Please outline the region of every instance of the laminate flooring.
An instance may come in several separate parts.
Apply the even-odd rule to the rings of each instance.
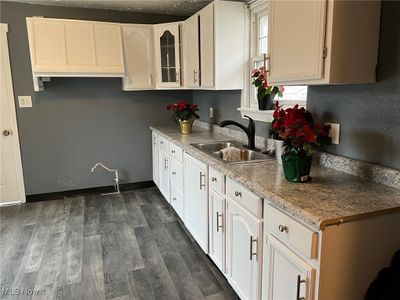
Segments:
[[[160,193],[156,187],[113,195],[104,196],[100,195],[80,196],[50,201],[33,202],[17,206],[4,207],[0,209],[0,269],[1,299],[173,299],[239,299],[224,277],[182,226],[180,220]]]

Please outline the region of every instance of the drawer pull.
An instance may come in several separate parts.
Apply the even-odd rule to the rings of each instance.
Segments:
[[[306,283],[306,280],[302,280],[300,275],[298,275],[297,278],[297,289],[296,300],[305,300],[305,297],[300,297],[300,286],[302,283]]]
[[[219,218],[224,216],[221,214],[220,215],[218,211],[216,214],[217,215],[216,218],[216,222],[217,232],[219,232],[219,229],[223,229],[223,225],[220,225],[219,222]]]
[[[242,193],[239,191],[235,191],[235,196],[238,197],[242,197]]]
[[[288,232],[288,227],[284,225],[279,225],[278,228],[280,232]]]
[[[170,151],[173,153],[171,154],[175,154],[175,150]]]
[[[172,175],[176,175],[176,172],[172,172]]]
[[[217,182],[217,178],[216,177],[212,177],[211,180],[213,182]]]
[[[161,140],[160,143],[161,144],[165,143]]]
[[[174,197],[171,199],[175,201],[178,199]]]
[[[167,170],[168,166],[168,160],[166,157],[164,160],[164,169]]]
[[[250,260],[254,259],[253,258],[253,256],[256,256],[257,258],[257,251],[255,254],[253,251],[253,243],[258,241],[256,240],[258,239],[253,239],[253,236],[250,236]]]

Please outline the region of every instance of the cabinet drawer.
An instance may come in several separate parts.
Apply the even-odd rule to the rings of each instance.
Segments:
[[[227,195],[233,200],[240,204],[245,208],[251,213],[257,217],[262,219],[262,199],[242,186],[231,179],[227,177],[226,182],[226,187]]]
[[[210,167],[209,170],[209,184],[210,190],[213,190],[221,194],[225,194],[225,176],[219,172]]]
[[[182,163],[183,159],[183,152],[181,148],[173,143],[170,143],[169,147],[170,151],[170,157],[172,157],[176,159],[179,163]]]
[[[170,189],[171,197],[171,202],[170,200],[171,205],[174,209],[181,219],[183,219],[183,195],[180,190],[179,190],[173,185],[171,185],[171,191]]]
[[[182,191],[183,187],[183,169],[182,164],[178,162],[174,159],[170,159],[170,180],[173,185],[181,191]]]
[[[283,242],[300,251],[305,256],[316,259],[318,255],[318,233],[306,227],[272,206],[268,204],[265,208],[264,220],[266,225],[266,229]]]
[[[168,153],[169,153],[169,144],[168,140],[164,137],[165,136],[159,135],[159,144],[160,148],[164,150]]]

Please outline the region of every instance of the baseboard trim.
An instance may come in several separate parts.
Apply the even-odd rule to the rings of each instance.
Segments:
[[[72,190],[40,194],[28,195],[26,197],[26,202],[30,202],[45,201],[61,199],[69,197],[89,195],[107,193],[114,192],[115,190],[114,186],[104,186],[102,187],[98,187],[82,189]],[[120,184],[120,192],[140,189],[147,188],[155,186],[154,181],[143,181],[141,182]]]

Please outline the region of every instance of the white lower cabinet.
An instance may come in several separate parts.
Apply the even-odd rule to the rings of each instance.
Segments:
[[[214,190],[210,190],[209,199],[209,255],[210,257],[221,271],[225,273],[225,233],[226,229],[225,214],[225,198],[219,194]]]
[[[288,300],[292,299],[301,300],[299,299],[308,300],[314,299],[315,275],[315,269],[309,264],[302,259],[271,234],[268,234],[265,252],[264,263],[264,282],[263,299],[276,300]]]
[[[262,221],[251,214],[232,199],[228,198],[227,203],[226,215],[227,219],[227,236],[226,241],[227,245],[226,266],[226,275],[229,282],[241,298],[250,300],[259,299],[261,288],[261,277],[262,247]]]
[[[208,168],[205,164],[185,153],[184,158],[184,222],[187,228],[197,242],[204,251],[206,253],[208,253],[208,180]]]
[[[159,153],[159,188],[164,197],[169,201],[170,197],[169,198],[170,193],[169,162],[169,156],[168,152],[160,148]]]

